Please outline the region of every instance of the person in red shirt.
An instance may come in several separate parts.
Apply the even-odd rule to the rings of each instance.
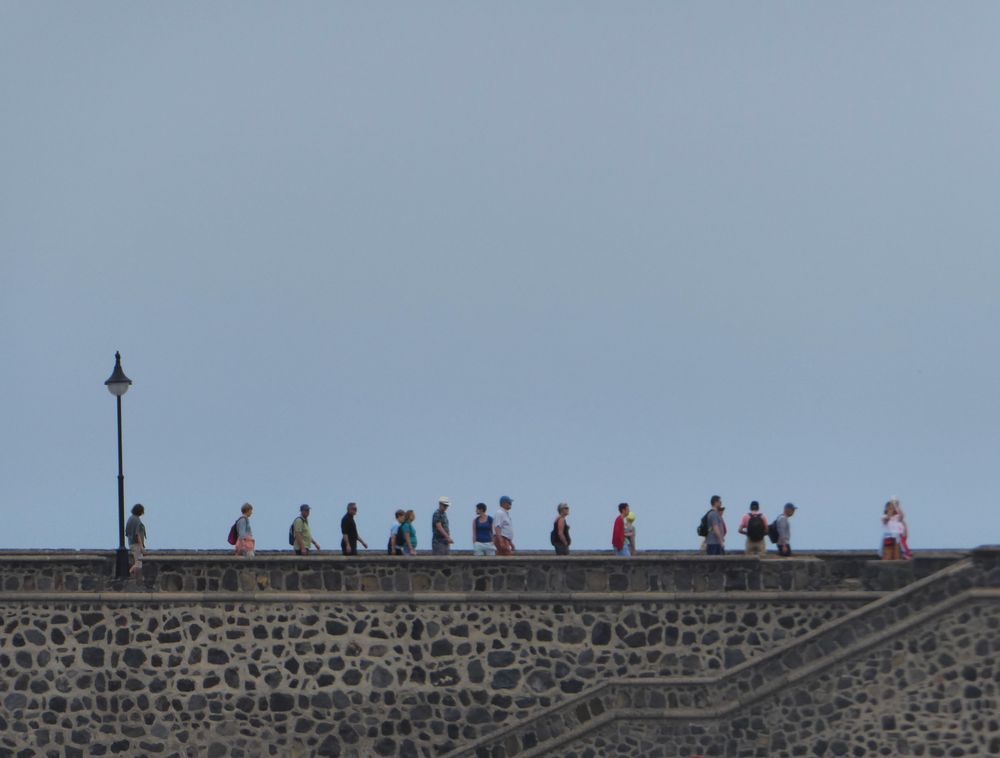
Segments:
[[[629,512],[629,507],[628,503],[620,503],[618,507],[619,514],[614,523],[612,537],[612,545],[616,556],[630,557],[630,553],[625,538],[625,519]]]

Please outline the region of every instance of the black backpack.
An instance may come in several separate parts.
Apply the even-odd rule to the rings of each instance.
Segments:
[[[295,522],[299,520],[300,517],[296,517],[293,521],[289,528],[289,536],[288,534],[289,545],[295,546],[295,541],[294,532]]]
[[[763,540],[767,534],[768,530],[764,527],[764,521],[761,514],[753,511],[749,516],[746,533],[749,540],[753,542],[759,542]]]
[[[779,538],[777,523],[776,524],[777,518],[768,525],[767,535],[771,543],[775,544],[778,542]]]
[[[709,530],[708,524],[708,520],[709,514],[712,512],[710,508],[703,516],[697,528],[697,532],[698,536],[703,537],[707,537]]]
[[[229,532],[228,539],[228,543],[231,545],[236,545],[238,538],[238,530],[237,526],[242,515],[232,526]]]

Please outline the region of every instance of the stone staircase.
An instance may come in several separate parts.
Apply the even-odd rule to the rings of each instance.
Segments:
[[[445,758],[508,758],[574,754],[569,747],[595,733],[614,730],[616,724],[656,723],[660,732],[670,734],[673,745],[680,745],[691,736],[691,752],[668,752],[663,755],[723,754],[702,747],[718,740],[714,735],[699,743],[698,735],[712,735],[714,726],[731,720],[749,707],[788,692],[797,692],[800,699],[810,699],[809,683],[842,661],[854,658],[971,603],[1000,603],[1000,549],[978,549],[973,556],[935,572],[771,651],[711,677],[615,678],[511,726],[503,728],[448,753]]]

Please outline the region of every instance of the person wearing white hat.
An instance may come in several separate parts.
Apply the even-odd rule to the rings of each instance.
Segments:
[[[432,552],[435,555],[448,555],[450,552],[450,547],[453,541],[450,535],[450,529],[447,514],[447,510],[450,505],[450,500],[446,497],[441,497],[438,502],[438,508],[434,513],[431,520],[432,530],[432,538],[431,542]]]

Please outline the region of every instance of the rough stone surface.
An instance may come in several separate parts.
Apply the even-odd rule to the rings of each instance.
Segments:
[[[670,758],[700,756],[912,756],[996,756],[1000,750],[1000,602],[970,602],[959,609],[930,621],[741,711],[736,717],[699,721],[621,719],[560,747],[557,754],[570,758],[615,754]],[[961,664],[987,634],[988,655],[974,668]],[[967,672],[976,684],[970,686]]]
[[[620,714],[715,708],[803,670],[974,586],[961,571],[872,603],[836,591],[863,587],[876,573],[866,560],[773,561],[757,561],[757,579],[814,588],[791,597],[776,589],[751,595],[745,560],[719,564],[696,559],[647,565],[604,558],[603,580],[588,561],[524,561],[488,591],[512,596],[478,601],[467,583],[502,575],[503,561],[428,561],[407,587],[426,586],[433,598],[363,592],[350,576],[399,581],[399,565],[307,567],[295,581],[279,565],[267,568],[268,585],[313,587],[269,600],[260,589],[260,566],[193,560],[199,571],[175,571],[181,596],[95,594],[81,588],[108,581],[78,577],[78,588],[48,598],[19,570],[0,603],[0,755],[330,755],[343,756],[463,754],[464,746],[502,736],[498,743],[467,755],[778,755],[985,755],[999,747],[998,720],[1000,616],[995,602],[979,599],[815,673],[732,717],[709,721],[624,717]],[[231,593],[227,571],[254,596],[212,600],[212,592]],[[904,585],[922,572],[885,570],[889,589]],[[989,556],[976,576],[1000,579],[1000,563]],[[539,583],[580,589],[522,597]],[[595,727],[570,744],[561,736],[587,722]],[[50,566],[53,587],[75,572]],[[628,590],[610,590],[612,575],[625,576]],[[167,574],[158,571],[149,587],[168,588]],[[342,599],[329,596],[334,575],[344,588]],[[713,688],[689,677],[721,677]],[[184,589],[189,577],[198,575],[197,589]]]

